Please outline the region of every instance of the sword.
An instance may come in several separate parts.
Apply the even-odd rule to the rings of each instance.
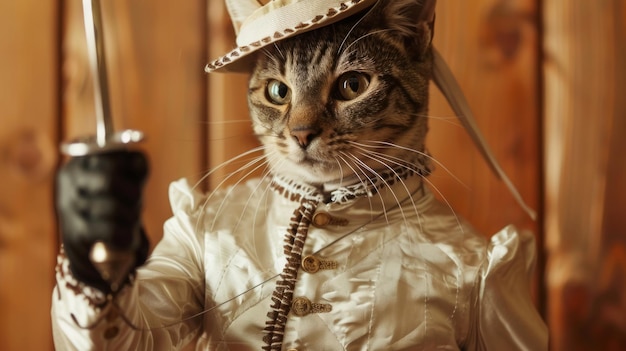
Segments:
[[[144,139],[144,133],[136,130],[123,130],[116,133],[113,129],[113,123],[110,106],[107,69],[106,67],[103,26],[100,2],[99,0],[82,0],[83,12],[90,69],[94,84],[96,131],[95,136],[89,136],[81,137],[61,145],[61,151],[68,156],[74,157],[97,154],[129,149],[130,147]],[[105,243],[100,241],[95,243],[91,249],[89,258],[102,277],[109,285],[113,294],[117,292],[126,278],[133,265],[135,258],[135,254],[129,250],[114,249]]]

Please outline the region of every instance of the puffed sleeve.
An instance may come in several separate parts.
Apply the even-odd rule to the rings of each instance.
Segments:
[[[539,351],[548,349],[548,335],[547,328],[533,303],[530,289],[535,262],[535,241],[531,233],[526,232],[518,233],[514,226],[508,226],[492,237],[489,245],[487,259],[481,271],[476,307],[474,331],[468,350],[492,351],[507,350],[522,350]]]
[[[183,319],[202,311],[204,304],[204,293],[203,244],[202,235],[196,233],[199,196],[192,192],[184,180],[171,184],[170,195],[174,217],[165,223],[163,238],[156,247],[146,264],[137,271],[136,279],[119,293],[116,299],[121,311],[139,330],[133,329],[119,317],[110,322],[105,319],[90,330],[84,328],[101,317],[105,300],[102,294],[79,283],[72,277],[66,259],[60,254],[56,275],[57,283],[52,300],[52,319],[54,342],[57,350],[179,350],[201,331],[202,318]]]

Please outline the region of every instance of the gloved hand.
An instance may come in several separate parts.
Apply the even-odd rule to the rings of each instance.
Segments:
[[[142,191],[148,172],[147,160],[141,152],[115,151],[106,153],[74,157],[59,170],[57,181],[57,209],[59,217],[62,239],[66,255],[69,260],[71,270],[76,279],[105,293],[111,293],[109,284],[103,280],[89,258],[91,247],[98,240],[116,249],[131,250],[136,255],[133,269],[143,264],[148,256],[149,244],[141,223]]]

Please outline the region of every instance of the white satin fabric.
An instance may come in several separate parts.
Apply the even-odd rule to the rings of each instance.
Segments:
[[[319,227],[311,226],[304,247],[303,256],[314,254],[321,259],[336,262],[336,268],[309,273],[299,269],[294,297],[306,297],[312,302],[333,306],[331,311],[300,316],[290,313],[285,330],[283,350],[547,350],[547,328],[532,304],[529,288],[535,256],[533,236],[508,226],[487,241],[426,190],[420,190],[419,177],[413,177],[377,194],[341,203],[320,204],[316,210],[349,222]],[[284,267],[283,239],[291,216],[298,204],[269,189],[269,182],[255,181],[205,197],[193,191],[185,180],[171,184],[170,195],[174,217],[165,223],[165,233],[146,265],[139,270],[136,282],[119,296],[118,301],[127,317],[138,327],[154,329],[141,331],[132,330],[119,318],[112,322],[121,332],[110,340],[104,338],[105,329],[112,326],[104,322],[91,331],[80,329],[70,318],[72,312],[84,326],[97,318],[99,310],[86,303],[88,291],[76,292],[67,287],[68,272],[57,273],[58,284],[53,297],[52,320],[57,350],[176,350],[199,335],[196,350],[260,350],[276,276]],[[210,308],[211,312],[180,322],[184,318]]]

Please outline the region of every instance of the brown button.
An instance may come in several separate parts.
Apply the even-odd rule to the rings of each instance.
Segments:
[[[306,272],[311,274],[316,273],[320,270],[332,269],[336,269],[338,265],[336,261],[330,260],[322,260],[317,257],[313,255],[308,255],[303,258],[301,264],[302,269]]]
[[[328,213],[322,212],[318,212],[320,213],[316,213],[313,217],[313,224],[316,226],[321,228],[326,226],[331,223],[332,218],[331,217]]]
[[[324,212],[319,212],[314,214],[312,218],[312,224],[317,227],[323,228],[329,225],[333,225],[344,226],[348,224],[349,222],[347,219],[338,217],[332,216],[328,213]]]
[[[295,297],[292,303],[292,310],[296,316],[304,316],[308,315],[311,311],[312,305],[311,306],[311,301],[305,297]]]
[[[297,297],[293,299],[291,310],[296,316],[302,317],[312,313],[324,313],[332,311],[332,305],[328,304],[312,303],[308,298],[304,297]]]
[[[308,255],[310,256],[307,256],[302,259],[302,263],[301,265],[303,270],[308,273],[315,273],[319,271],[320,267],[320,260],[316,257],[312,255]]]

